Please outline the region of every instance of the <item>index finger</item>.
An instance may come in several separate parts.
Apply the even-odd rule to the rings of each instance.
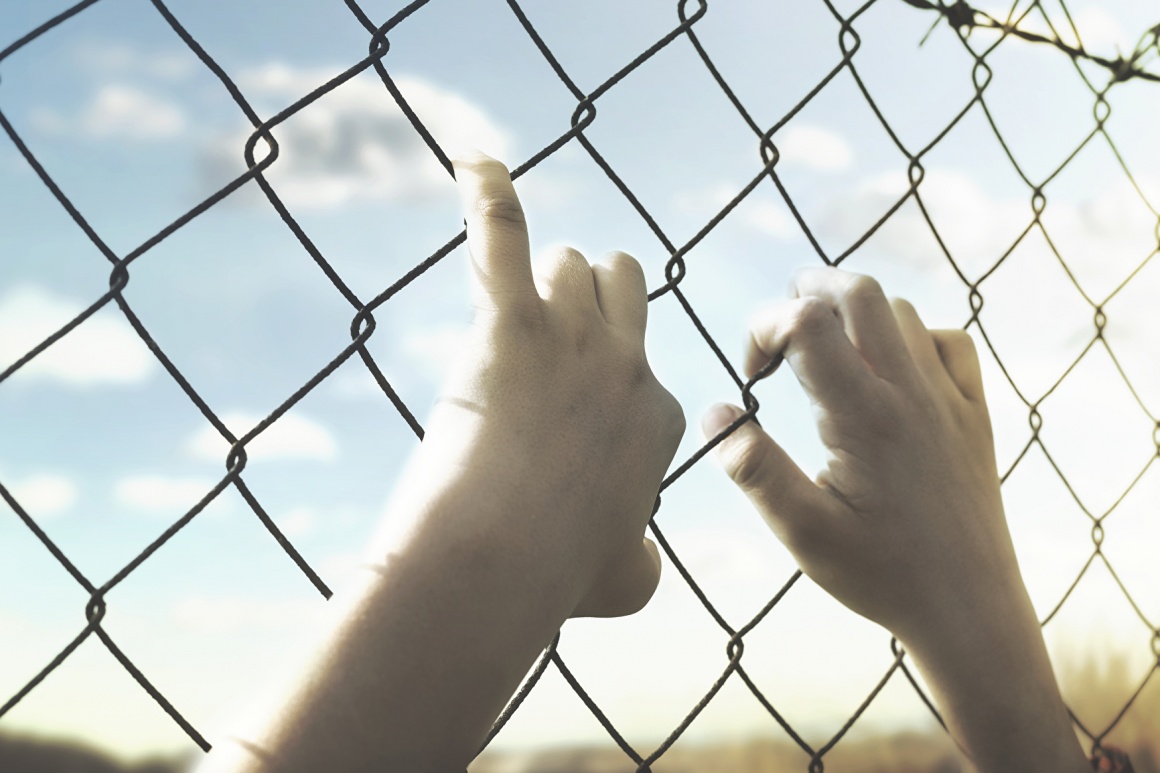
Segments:
[[[465,215],[468,247],[471,255],[476,285],[497,309],[538,299],[530,263],[530,249],[525,217],[507,169],[501,162],[478,153],[454,160],[453,165]]]

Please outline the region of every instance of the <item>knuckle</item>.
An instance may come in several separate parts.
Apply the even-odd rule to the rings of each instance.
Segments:
[[[978,359],[978,354],[974,339],[964,330],[952,330],[942,334],[945,350],[951,359],[957,360],[961,359],[969,362]]]
[[[665,397],[665,426],[670,436],[674,436],[678,439],[684,435],[687,425],[686,415],[678,399],[667,390],[662,387]]]
[[[918,316],[915,307],[906,299],[898,297],[891,297],[889,301],[891,308],[897,313],[903,313],[909,316]]]
[[[486,221],[503,223],[522,227],[526,225],[526,220],[524,212],[518,199],[512,192],[491,190],[482,193],[476,204],[477,213]]]
[[[636,393],[646,395],[646,403],[649,407],[646,413],[649,421],[666,441],[678,442],[685,432],[687,424],[683,407],[677,398],[659,382],[645,359],[639,356],[634,356],[629,366],[628,379],[633,388],[645,391]]]
[[[582,359],[586,356],[588,352],[594,348],[594,338],[590,330],[585,325],[578,325],[573,328],[568,339],[570,343],[569,351],[578,359]]]
[[[833,308],[826,302],[816,296],[808,296],[801,299],[795,304],[787,322],[787,326],[790,333],[816,332],[829,324],[833,324],[836,318]]]
[[[605,256],[601,262],[610,269],[616,272],[625,271],[635,273],[643,276],[643,269],[640,264],[633,256],[621,251],[612,251]]]
[[[726,442],[726,456],[725,465],[731,479],[743,490],[752,490],[760,488],[763,482],[769,454],[768,448],[763,444],[756,441],[753,437],[747,435]]]
[[[580,252],[570,247],[562,246],[553,248],[545,255],[543,279],[554,294],[563,297],[582,298],[592,294],[593,275],[591,266]]]
[[[577,250],[569,246],[564,245],[551,249],[550,260],[553,274],[559,274],[571,270],[576,270],[582,267],[586,269],[590,267],[585,257]]]
[[[642,388],[646,389],[660,386],[646,360],[634,352],[628,357],[627,374],[628,380],[631,386],[635,388]]]
[[[659,575],[656,579],[646,584],[641,584],[636,587],[631,594],[624,608],[623,616],[633,615],[643,610],[654,595],[659,584]]]
[[[871,303],[885,300],[885,295],[879,282],[872,277],[860,274],[852,274],[848,282],[844,293],[849,303]]]
[[[970,353],[976,353],[975,341],[970,334],[963,330],[952,330],[949,335],[950,340],[959,348],[965,352]]]
[[[539,336],[544,327],[545,321],[543,305],[537,301],[524,301],[520,299],[515,299],[511,302],[505,303],[502,308],[487,311],[502,327],[506,335],[514,337],[519,341],[532,336]]]

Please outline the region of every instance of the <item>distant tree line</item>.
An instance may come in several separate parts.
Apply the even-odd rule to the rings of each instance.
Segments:
[[[175,758],[149,760],[131,765],[123,763],[101,752],[78,743],[24,736],[0,735],[0,773],[184,773],[188,767],[188,761]]]

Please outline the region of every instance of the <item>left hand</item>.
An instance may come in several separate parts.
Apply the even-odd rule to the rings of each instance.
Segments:
[[[522,568],[533,581],[568,595],[571,616],[612,616],[636,612],[651,598],[659,579],[660,563],[656,545],[643,537],[663,477],[686,426],[680,406],[649,369],[644,348],[648,296],[640,264],[621,252],[592,267],[576,250],[560,249],[546,275],[533,276],[525,218],[506,167],[483,155],[454,163],[465,210],[476,306],[473,335],[459,371],[443,391],[419,453],[420,488],[460,497],[473,517],[423,525],[451,539],[469,539]]]

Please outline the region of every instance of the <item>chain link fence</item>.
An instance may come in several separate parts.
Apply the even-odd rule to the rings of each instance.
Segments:
[[[1034,447],[1040,450],[1090,521],[1091,555],[1042,624],[1050,623],[1094,563],[1103,563],[1134,612],[1157,660],[1108,726],[1092,727],[1074,719],[1094,755],[1160,667],[1160,622],[1147,615],[1102,550],[1106,529],[1119,505],[1160,456],[1160,419],[1131,382],[1105,335],[1109,302],[1136,278],[1160,248],[1160,215],[1105,128],[1112,111],[1107,94],[1129,83],[1157,83],[1160,25],[1143,33],[1136,49],[1111,60],[1086,52],[1074,22],[1062,0],[1048,11],[1045,0],[1015,3],[1007,15],[992,16],[961,1],[903,0],[935,25],[950,25],[972,61],[972,96],[950,122],[923,147],[908,147],[891,127],[858,72],[859,21],[872,6],[900,0],[872,0],[845,15],[829,0],[819,0],[839,26],[832,67],[802,99],[772,125],[761,125],[731,87],[698,34],[698,24],[712,12],[706,0],[678,0],[672,29],[591,91],[580,88],[517,0],[507,0],[507,8],[574,100],[569,129],[513,169],[512,178],[520,178],[568,145],[579,146],[632,207],[668,256],[663,277],[650,277],[650,301],[672,295],[735,386],[748,412],[734,427],[760,412],[751,381],[744,381],[716,342],[682,288],[698,268],[688,260],[693,249],[759,187],[773,186],[822,264],[839,265],[858,250],[909,201],[916,204],[973,310],[964,326],[985,343],[1026,411],[1030,432],[1023,450],[1003,474],[1004,483]],[[414,0],[388,19],[373,19],[356,0],[345,0],[346,9],[366,31],[369,52],[337,76],[273,115],[262,117],[233,78],[188,31],[163,0],[151,0],[155,11],[220,83],[253,128],[243,150],[248,170],[125,254],[114,251],[45,168],[1,109],[0,126],[20,155],[109,265],[109,289],[76,317],[0,372],[0,397],[5,381],[104,308],[116,307],[191,403],[229,445],[225,474],[203,498],[111,577],[100,583],[83,574],[0,480],[0,495],[12,512],[88,594],[87,625],[24,686],[0,705],[2,718],[93,636],[202,750],[210,747],[200,732],[127,656],[103,627],[107,596],[170,540],[181,540],[182,530],[227,489],[234,489],[289,558],[325,598],[332,593],[246,484],[247,447],[347,361],[360,360],[385,396],[420,439],[424,430],[366,346],[377,329],[375,314],[401,290],[465,242],[465,232],[450,234],[445,243],[372,298],[359,297],[314,242],[265,175],[279,160],[278,127],[360,73],[373,70],[383,85],[383,97],[398,106],[432,155],[451,174],[448,158],[391,74],[390,41],[407,33],[407,21],[418,14],[440,14],[439,0]],[[255,185],[319,269],[320,275],[351,305],[350,343],[250,431],[237,437],[154,339],[123,295],[136,261],[148,261],[151,250],[245,185]],[[599,119],[600,100],[644,64],[669,46],[689,46],[753,136],[752,179],[685,243],[673,240],[586,133]],[[863,98],[906,161],[909,186],[877,221],[841,251],[826,251],[779,175],[778,133],[842,73],[852,76]],[[1043,439],[1041,405],[1095,348],[1106,351],[1152,430],[1156,451],[1114,503],[1104,510],[1089,509],[1072,488]],[[1032,393],[1021,388],[997,352],[982,315],[987,286],[1015,249],[1035,232],[1042,235],[1091,312],[1092,328],[1084,349],[1046,390]],[[963,269],[941,235],[924,201],[924,158],[971,112],[982,112],[1029,198],[1025,229],[981,274]],[[1156,220],[1156,246],[1104,296],[1091,295],[1071,270],[1043,222],[1052,182],[1087,146],[1101,143],[1112,151],[1122,174]],[[729,640],[719,678],[661,744],[648,750],[631,745],[574,676],[553,642],[495,725],[487,741],[498,735],[548,669],[556,669],[637,769],[645,772],[678,740],[730,679],[742,681],[779,728],[808,755],[808,771],[822,771],[827,753],[839,743],[891,679],[906,679],[937,719],[937,711],[909,669],[904,652],[892,641],[893,662],[859,707],[824,744],[809,744],[778,709],[778,700],[760,690],[744,666],[745,637],[772,614],[801,577],[795,572],[752,619],[736,625],[719,612],[666,538],[660,504],[649,529],[669,561]],[[1044,57],[1068,57],[1091,97],[1091,131],[1053,171],[1039,179],[1024,171],[987,106],[992,70],[987,61],[1001,46],[1036,45]],[[83,0],[0,49],[0,74],[6,59],[101,1]],[[661,494],[721,441],[718,436],[677,466],[662,484]],[[1030,31],[1035,18],[1046,31]]]

